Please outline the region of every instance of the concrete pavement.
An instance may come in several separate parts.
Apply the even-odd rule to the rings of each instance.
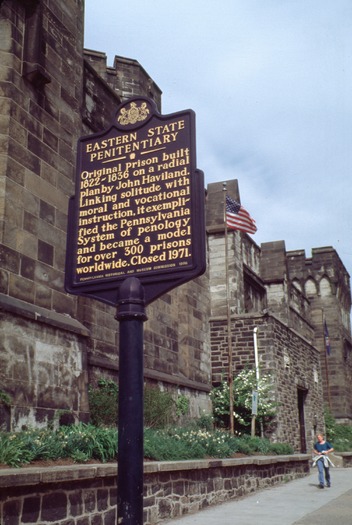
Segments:
[[[162,525],[294,525],[352,525],[352,468],[331,468],[332,488],[318,489],[318,472],[315,467],[308,476],[271,488],[260,491],[248,496],[203,510],[195,514],[171,520],[164,521]]]

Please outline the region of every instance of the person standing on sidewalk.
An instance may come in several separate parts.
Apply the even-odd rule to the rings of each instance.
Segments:
[[[317,456],[313,459],[318,469],[319,486],[322,490],[324,487],[324,473],[327,487],[331,487],[331,482],[329,466],[331,462],[327,456],[330,453],[334,450],[332,446],[329,442],[325,440],[323,434],[317,434],[317,441],[314,446],[314,452]]]

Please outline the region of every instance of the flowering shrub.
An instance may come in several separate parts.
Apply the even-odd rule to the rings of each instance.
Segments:
[[[82,424],[65,427],[61,427],[57,430],[47,429],[37,430],[33,429],[15,433],[0,433],[0,464],[4,464],[14,467],[19,467],[37,460],[55,460],[67,458],[80,463],[95,460],[103,462],[116,461],[118,454],[118,436],[117,429],[96,427]],[[271,444],[268,440],[247,436],[235,437],[225,430],[218,430],[212,431],[204,429],[172,427],[164,430],[150,428],[146,428],[144,432],[144,457],[159,461],[197,459],[210,457],[219,458],[231,457],[238,452],[248,455],[255,454],[292,454],[291,446],[284,444]]]
[[[252,411],[252,393],[256,388],[256,373],[254,369],[245,368],[234,377],[233,382],[233,400],[235,424],[235,428],[237,432],[245,431],[247,427],[251,425]],[[265,375],[260,378],[257,389],[258,395],[258,411],[256,419],[259,422],[264,424],[271,420],[275,414],[276,404],[272,398],[272,380],[270,375]],[[213,412],[215,421],[218,426],[229,427],[229,415],[230,399],[229,386],[227,382],[223,381],[218,387],[213,388],[210,395],[213,405]]]
[[[237,453],[241,453],[245,455],[262,454],[293,454],[292,447],[287,444],[272,444],[269,440],[248,436],[235,437],[225,430],[218,430],[210,431],[203,429],[190,429],[177,427],[166,430],[160,430],[146,429],[144,437],[144,453],[146,458],[162,461],[171,460],[200,459],[209,457],[216,458],[223,458],[232,457]]]

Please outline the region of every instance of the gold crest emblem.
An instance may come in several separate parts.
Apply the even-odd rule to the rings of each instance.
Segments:
[[[135,124],[144,120],[148,117],[150,111],[149,110],[146,102],[142,102],[139,108],[135,102],[131,102],[129,108],[122,108],[118,117],[118,122],[123,125]]]

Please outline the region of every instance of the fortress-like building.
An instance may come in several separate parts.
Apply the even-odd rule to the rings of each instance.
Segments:
[[[118,350],[119,330],[115,308],[94,300],[65,293],[64,279],[68,200],[74,192],[77,141],[80,137],[108,128],[119,104],[129,98],[142,95],[152,98],[161,110],[161,90],[137,61],[116,56],[113,67],[107,67],[105,54],[83,49],[84,2],[73,0],[52,2],[48,0],[1,0],[0,5],[0,98],[0,165],[1,169],[0,210],[0,390],[11,397],[11,407],[0,406],[1,428],[11,429],[48,424],[63,410],[69,410],[73,421],[89,419],[88,386],[102,376],[118,379],[119,365]],[[335,417],[344,422],[352,422],[352,362],[350,316],[351,301],[350,278],[336,251],[332,247],[316,248],[308,259],[303,251],[286,251],[284,241],[268,242],[258,246],[249,235],[230,231],[227,237],[228,247],[229,301],[226,294],[225,235],[223,220],[223,184],[215,183],[208,185],[206,207],[207,241],[207,269],[204,275],[167,293],[147,307],[148,320],[144,326],[144,381],[189,397],[192,417],[211,410],[209,394],[212,384],[218,384],[228,372],[228,310],[231,314],[231,334],[234,373],[254,359],[254,329],[257,334],[261,373],[269,372],[273,380],[273,396],[277,402],[277,416],[271,430],[272,439],[288,441],[299,451],[309,450],[315,430],[323,425],[324,403]],[[323,319],[328,324],[332,352],[327,356],[324,342]],[[238,181],[227,181],[228,195],[240,199]]]

